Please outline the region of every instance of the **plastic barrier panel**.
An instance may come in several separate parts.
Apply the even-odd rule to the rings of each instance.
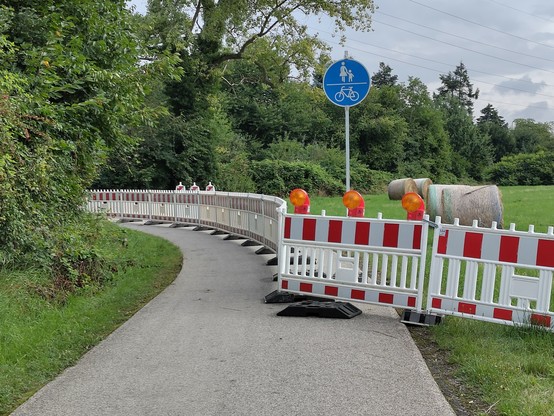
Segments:
[[[514,224],[509,230],[499,230],[495,228],[479,228],[475,221],[473,227],[465,226],[440,224],[440,217],[436,217],[439,228],[435,230],[427,305],[431,312],[511,325],[539,325],[554,330],[554,317],[552,285],[554,266],[554,234],[551,226],[546,234],[534,233],[531,226],[529,232],[516,232]]]
[[[428,222],[358,218],[329,217],[302,215],[285,215],[283,223],[283,235],[279,255],[279,289],[288,292],[344,300],[379,304],[410,309],[421,310],[425,267],[426,244],[428,231]]]

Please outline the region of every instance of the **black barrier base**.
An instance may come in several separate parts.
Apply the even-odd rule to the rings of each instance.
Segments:
[[[251,240],[246,240],[240,245],[243,246],[261,246],[261,244],[255,241]]]
[[[228,235],[228,236],[223,239],[226,240],[243,240],[246,238],[237,235],[231,234]]]
[[[309,317],[311,316],[325,318],[350,319],[362,313],[362,311],[350,303],[329,301],[322,302],[318,301],[307,300],[302,302],[292,304],[277,314],[279,316]]]
[[[119,219],[118,218],[117,223],[126,223],[137,222],[141,222],[144,220],[140,219]]]
[[[256,250],[255,254],[273,254],[276,253],[272,250],[266,247],[261,247],[260,249]]]
[[[410,310],[405,310],[402,317],[401,322],[408,325],[429,326],[437,325],[441,322],[442,318],[441,316],[433,314],[427,314]]]
[[[164,221],[152,220],[148,220],[144,222],[144,225],[159,225],[167,223]]]
[[[209,231],[213,230],[213,228],[205,226],[197,226],[192,230],[195,231]]]
[[[277,266],[278,264],[278,259],[279,258],[275,257],[271,259],[269,259],[266,263],[266,265],[271,266]]]
[[[219,230],[216,230],[212,232],[211,235],[224,235],[228,234],[227,232]]]
[[[304,301],[308,300],[317,301],[334,302],[334,300],[313,296],[308,295],[296,294],[284,291],[275,290],[264,297],[264,303],[292,303]],[[276,274],[273,279],[276,280],[277,276]]]
[[[168,227],[171,228],[180,228],[189,227],[193,227],[197,226],[195,224],[185,223],[173,223]]]

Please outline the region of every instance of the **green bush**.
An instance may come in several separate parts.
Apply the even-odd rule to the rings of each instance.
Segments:
[[[292,189],[301,188],[313,195],[336,195],[342,192],[344,187],[339,179],[334,178],[319,165],[309,162],[286,162],[277,160],[254,161],[251,166],[251,176],[256,186],[256,192],[263,194],[280,196],[285,197]]]
[[[499,185],[504,186],[527,185],[527,186],[542,185],[549,185],[554,184],[554,165],[552,161],[554,157],[554,152],[546,152],[543,151],[531,154],[522,154],[507,156],[503,157],[500,161],[489,168],[486,173],[487,179]]]

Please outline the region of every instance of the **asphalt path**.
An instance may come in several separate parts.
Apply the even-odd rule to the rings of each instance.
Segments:
[[[277,267],[265,265],[271,255],[255,255],[256,247],[241,247],[241,243],[187,228],[170,228],[166,226],[146,226],[136,223],[125,226],[166,238],[179,246],[184,254],[183,269],[172,284],[78,362],[38,392],[14,412],[13,416],[96,416],[151,416],[303,415],[455,415],[439,389],[408,332],[393,309],[374,305],[356,304],[364,313],[351,319],[280,317],[275,314],[287,306],[283,304],[264,304],[263,297],[278,287],[273,278]]]

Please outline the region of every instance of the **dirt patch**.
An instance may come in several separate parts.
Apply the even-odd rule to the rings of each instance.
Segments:
[[[449,363],[448,356],[448,351],[441,349],[434,341],[428,328],[423,326],[406,325],[415,343],[423,356],[430,371],[442,392],[454,410],[457,416],[463,416],[486,415],[500,416],[493,404],[484,402],[481,398],[478,390],[465,384],[456,374],[457,369],[455,365]]]

